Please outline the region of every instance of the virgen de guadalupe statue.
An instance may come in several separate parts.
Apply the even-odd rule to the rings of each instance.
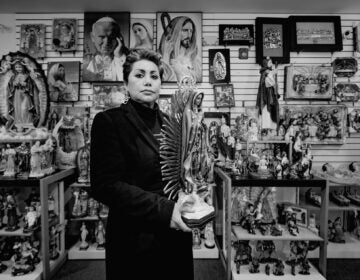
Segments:
[[[207,127],[203,121],[203,113],[201,108],[203,97],[203,93],[196,92],[195,81],[189,77],[185,77],[179,84],[179,90],[171,97],[171,109],[169,118],[165,118],[165,122],[162,131],[160,150],[163,180],[167,181],[164,191],[170,198],[178,195],[178,199],[184,204],[192,205],[194,212],[187,212],[183,214],[183,219],[189,227],[202,227],[214,217],[214,207],[206,203],[204,199],[213,183],[213,163],[208,153],[209,147],[207,131]]]
[[[45,76],[39,64],[31,57],[20,52],[10,53],[2,58],[0,65],[0,115],[1,119],[5,120],[6,131],[10,134],[7,136],[17,136],[17,138],[28,136],[27,138],[38,138],[46,137],[44,130],[39,128],[45,124],[48,105],[48,91]]]

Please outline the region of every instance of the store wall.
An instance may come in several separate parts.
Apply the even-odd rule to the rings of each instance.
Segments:
[[[47,63],[54,61],[82,61],[84,32],[84,14],[62,14],[16,14],[16,21],[17,43],[20,38],[20,25],[27,23],[41,23],[46,25],[46,45],[47,54],[45,60],[39,60],[45,72],[47,71]],[[238,50],[240,46],[230,46],[231,66],[231,82],[234,86],[236,107],[231,109],[231,115],[232,121],[249,106],[255,106],[259,77],[259,65],[255,63],[255,47],[251,46],[249,50],[249,57],[246,61],[238,59]],[[346,144],[340,145],[313,145],[312,150],[314,157],[314,164],[318,165],[324,162],[329,162],[337,166],[346,162],[360,161],[360,134],[352,134],[346,138]],[[52,51],[51,47],[52,31],[52,18],[78,18],[78,26],[79,46],[75,53],[60,53]],[[216,13],[203,13],[203,38],[213,38],[218,36],[218,24],[255,24],[255,17],[288,17],[288,14],[251,14],[229,13],[224,14]],[[291,52],[291,63],[298,64],[322,64],[329,65],[337,57],[349,57],[354,55],[351,36],[347,39],[343,38],[343,51],[332,53],[316,53],[309,52],[299,53]],[[203,105],[205,111],[228,111],[228,108],[215,109],[214,104],[213,85],[208,83],[209,79],[208,52],[209,48],[222,48],[222,46],[203,46],[203,81],[197,88],[205,93]],[[300,104],[305,106],[311,104],[334,104],[337,102],[301,101],[283,101],[284,83],[284,65],[279,65],[278,77],[280,98],[280,104]],[[88,83],[81,83],[80,101],[74,102],[71,106],[92,106],[92,85]],[[342,23],[342,32],[348,30],[352,32],[352,25],[360,22],[360,14],[341,15]],[[172,94],[177,88],[175,84],[163,84],[162,94]],[[134,18],[147,18],[156,19],[156,13],[137,13],[130,16]],[[349,80],[353,83],[360,83],[360,71]],[[360,102],[356,104],[350,103],[345,105],[350,108],[360,107]],[[335,82],[347,82],[347,78],[337,78]],[[92,108],[91,113],[92,118],[98,112]]]

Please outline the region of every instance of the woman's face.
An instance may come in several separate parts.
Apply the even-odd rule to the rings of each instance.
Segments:
[[[64,77],[65,75],[65,68],[62,66],[61,65],[58,69],[58,72],[59,76]]]
[[[146,30],[143,25],[138,24],[134,24],[132,30],[133,28],[133,31],[135,35],[136,36],[141,40],[147,39],[146,38],[147,34]]]
[[[202,94],[198,94],[195,99],[195,102],[194,102],[197,107],[200,107],[201,106],[203,97]]]
[[[131,98],[135,101],[144,105],[148,107],[153,108],[155,101],[158,99],[160,91],[161,83],[160,75],[158,67],[156,64],[148,60],[139,60],[132,65],[131,71],[129,74],[128,81],[126,86]]]
[[[16,63],[18,64],[15,64],[15,71],[18,73],[22,73],[24,69],[23,65],[19,64],[21,63]]]

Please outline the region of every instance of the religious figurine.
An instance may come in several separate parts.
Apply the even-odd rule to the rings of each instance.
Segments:
[[[3,148],[1,149],[0,160],[0,174],[2,174],[6,171],[7,163],[7,157],[5,152],[6,152],[5,148]],[[1,135],[1,131],[0,133]]]
[[[74,189],[73,194],[74,203],[72,209],[72,216],[76,218],[81,217],[82,213],[81,209],[80,196],[80,189]]]
[[[309,220],[308,229],[315,233],[317,235],[319,234],[319,230],[316,225],[316,220],[315,215],[316,214],[312,213],[309,218]]]
[[[303,259],[301,263],[300,264],[300,269],[299,274],[306,275],[310,275],[310,265],[308,259]]]
[[[259,254],[259,262],[262,263],[271,263],[275,261],[276,259],[272,257],[272,255],[275,251],[275,245],[273,241],[271,240],[259,240],[256,245],[256,250]]]
[[[341,222],[340,217],[337,218],[333,221],[335,222],[328,221],[328,240],[335,243],[346,243],[344,231]]]
[[[52,173],[55,172],[54,163],[53,165],[54,161],[53,157],[55,156],[54,149],[53,137],[47,137],[49,138],[45,141],[44,145],[41,146],[42,151],[41,158],[41,172],[47,175]]]
[[[210,249],[215,248],[215,242],[213,228],[212,222],[211,222],[206,225],[204,230],[205,234],[205,240],[204,244],[206,248]]]
[[[0,194],[0,229],[2,229],[4,225],[3,220],[3,219],[5,215],[5,194],[1,193]],[[1,260],[1,256],[0,258]]]
[[[196,249],[201,249],[201,243],[200,230],[196,228],[192,230],[193,242],[193,248]]]
[[[291,208],[287,208],[286,211],[286,221],[289,233],[294,236],[297,236],[299,233],[299,229],[297,225],[296,214]]]
[[[284,274],[284,270],[285,266],[282,260],[279,259],[278,258],[273,266],[273,274],[277,276],[283,276]]]
[[[37,230],[39,227],[39,218],[37,215],[37,213],[35,207],[32,205],[31,205],[27,207],[27,212],[24,218],[25,220],[23,231],[25,233],[31,232]]]
[[[20,146],[16,148],[16,149],[18,161],[17,167],[18,165],[18,171],[17,178],[23,179],[27,179],[29,175],[30,169],[30,150],[28,146],[24,141]]]
[[[256,105],[259,111],[259,115],[261,116],[262,129],[268,129],[276,131],[279,121],[279,107],[278,98],[281,96],[278,94],[277,75],[277,69],[273,69],[273,65],[270,57],[266,57],[263,61],[262,67],[260,71],[261,76],[258,91]]]
[[[40,260],[38,256],[39,250],[27,240],[20,242],[16,242],[13,248],[14,250],[14,254],[11,259],[12,263],[11,273],[13,276],[22,275],[29,273],[35,270],[35,265],[40,262]]]
[[[39,141],[35,141],[37,142],[31,147],[31,159],[30,161],[31,169],[29,177],[32,178],[39,178],[44,176],[44,173],[42,173],[41,168],[42,149]]]
[[[88,200],[88,204],[87,211],[88,211],[87,215],[91,217],[94,217],[98,215],[99,208],[99,204],[94,198],[90,197]]]
[[[4,154],[7,160],[6,163],[6,168],[4,174],[5,177],[14,177],[16,173],[16,169],[15,160],[16,153],[15,149],[11,148],[9,144],[7,144],[6,147],[7,147]]]
[[[287,178],[289,175],[289,171],[290,165],[289,158],[288,160],[287,155],[285,151],[283,151],[282,156],[281,162],[282,170],[282,178]]]
[[[19,227],[18,222],[17,207],[14,196],[10,194],[8,194],[6,198],[5,207],[5,208],[7,215],[7,225],[5,229],[5,231],[16,231]]]
[[[105,248],[105,228],[103,223],[100,219],[95,230],[95,234],[97,246],[96,250],[104,250]]]
[[[248,125],[249,125],[248,130],[248,141],[258,141],[258,136],[259,130],[257,122],[255,119],[250,119]]]
[[[80,199],[81,211],[80,216],[83,217],[85,217],[87,215],[88,199],[89,196],[87,191],[83,189],[81,189],[80,194],[79,201]]]
[[[245,210],[245,214],[240,222],[241,225],[246,229],[247,229],[250,234],[256,234],[255,229],[256,228],[255,221],[255,217],[257,213],[253,203],[249,201],[247,206]]]
[[[78,169],[79,176],[77,180],[80,183],[89,183],[90,181],[90,151],[88,143],[87,145],[82,148],[78,151],[77,157],[77,161]]]
[[[261,157],[260,161],[259,162],[259,170],[267,170],[268,168],[269,161],[267,159],[265,154],[264,153]]]
[[[58,236],[58,232],[55,226],[51,226],[49,232],[49,256],[51,260],[54,260],[58,258],[60,254],[58,250],[57,240]]]
[[[99,214],[100,218],[104,219],[108,217],[109,209],[110,208],[106,205],[102,203],[100,203],[99,208]]]
[[[260,272],[259,269],[260,266],[259,261],[257,258],[252,258],[252,260],[249,267],[249,272],[252,273],[258,273]]]
[[[80,237],[81,241],[79,249],[82,250],[87,250],[89,248],[89,244],[86,240],[89,233],[86,226],[84,222],[83,222],[81,227],[80,230],[81,232]]]
[[[56,125],[59,121],[60,120],[59,116],[56,111],[57,110],[53,109],[51,114],[50,115],[48,122],[48,129],[49,131],[53,131]]]
[[[248,240],[238,240],[234,245],[236,252],[234,259],[235,265],[236,263],[236,269],[238,275],[240,272],[240,266],[243,264],[249,264],[252,260],[251,252],[252,250]]]
[[[294,277],[296,274],[296,267],[295,263],[291,263],[291,273]]]
[[[270,275],[270,266],[271,265],[267,264],[266,263],[265,270],[266,275]]]

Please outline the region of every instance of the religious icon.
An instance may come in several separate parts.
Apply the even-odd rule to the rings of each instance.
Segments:
[[[46,29],[44,24],[22,24],[20,34],[20,51],[28,54],[34,58],[45,58],[45,37]]]
[[[62,19],[54,19],[53,22],[53,31],[52,48],[56,51],[64,52],[71,51],[75,51],[76,49],[77,31],[77,24],[76,19],[60,18]]]

